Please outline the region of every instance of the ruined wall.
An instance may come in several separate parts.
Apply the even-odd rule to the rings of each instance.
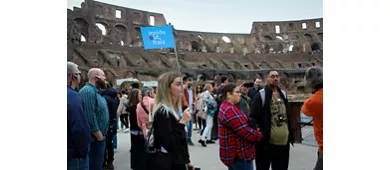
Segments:
[[[321,18],[316,19],[293,21],[271,22],[254,22],[252,25],[251,35],[252,39],[252,44],[256,46],[256,51],[261,50],[259,51],[267,53],[269,52],[288,51],[292,49],[293,52],[303,52],[322,51],[323,33],[323,19]]]
[[[263,77],[269,69],[277,69],[282,76],[282,81],[286,88],[295,88],[302,79],[305,68],[315,65],[322,67],[323,54],[322,43],[323,25],[322,18],[306,20],[273,22],[253,22],[251,31],[247,34],[216,33],[179,30],[174,27],[174,34],[179,57],[179,62],[183,72],[195,79],[201,75],[208,80],[213,80],[220,75],[227,75],[235,80],[251,80],[257,72]],[[105,72],[109,81],[114,84],[115,79],[133,77],[142,81],[155,80],[158,75],[165,71],[176,70],[177,66],[174,53],[170,49],[152,50],[144,51],[140,33],[140,27],[149,26],[160,26],[167,25],[166,20],[163,14],[132,9],[89,0],[85,0],[80,8],[74,7],[73,10],[67,9],[67,15],[68,31],[67,35],[68,45],[68,60],[73,61],[80,66],[84,84],[87,72],[90,68],[97,67],[102,68]],[[105,33],[100,27],[105,27]],[[302,27],[305,22],[306,28]]]

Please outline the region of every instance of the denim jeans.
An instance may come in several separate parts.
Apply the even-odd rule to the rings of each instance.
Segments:
[[[117,138],[117,134],[116,133],[113,137],[113,142],[112,140],[113,145],[113,148],[116,149],[118,148]]]
[[[96,141],[96,140],[91,143],[91,146],[90,151],[88,157],[89,155],[89,166],[90,170],[101,170],[103,165],[104,160],[105,148],[106,145],[105,144],[106,139],[105,139],[101,141]]]
[[[187,139],[190,140],[191,140],[192,134],[193,121],[192,120],[192,114],[191,117],[190,121],[186,124],[187,130]]]
[[[233,163],[234,164],[227,169],[230,170],[254,170],[253,162],[250,162],[246,160],[240,160],[236,159]]]
[[[88,154],[87,157],[82,159],[72,159],[72,160],[68,162],[67,166],[67,170],[89,170],[89,163]]]

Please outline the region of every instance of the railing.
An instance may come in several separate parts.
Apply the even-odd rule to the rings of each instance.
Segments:
[[[305,126],[313,126],[312,122],[310,121],[302,121],[301,118],[301,106],[303,105],[303,101],[297,100],[295,101],[289,101],[290,110],[292,122],[292,127],[294,131],[294,134],[295,142],[300,143],[302,143],[303,138],[302,137],[302,127]]]

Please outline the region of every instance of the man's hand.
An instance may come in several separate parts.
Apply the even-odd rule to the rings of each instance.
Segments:
[[[93,134],[97,139],[97,141],[103,141],[104,139],[104,137],[100,131],[96,131],[98,132],[94,132]]]

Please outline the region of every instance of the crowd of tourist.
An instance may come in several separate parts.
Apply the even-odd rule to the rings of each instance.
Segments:
[[[188,147],[197,144],[204,147],[211,145],[219,145],[219,154],[221,162],[230,170],[251,170],[255,168],[259,170],[267,170],[271,167],[275,170],[288,170],[290,147],[295,145],[287,94],[279,86],[280,81],[278,72],[274,70],[270,71],[263,79],[259,77],[252,82],[248,82],[238,85],[229,81],[226,76],[221,76],[221,82],[218,86],[215,82],[197,84],[190,78],[174,72],[168,72],[160,75],[157,87],[142,87],[137,83],[133,83],[130,89],[116,89],[106,81],[105,73],[101,69],[95,68],[90,69],[88,73],[88,82],[77,92],[81,79],[81,74],[76,63],[67,62],[67,111],[68,119],[67,154],[68,170],[91,170],[114,169],[114,156],[117,149],[117,134],[121,128],[123,133],[130,133],[131,139],[130,151],[131,157],[130,164],[132,170],[183,170],[200,169],[191,163]],[[319,146],[315,170],[322,169],[323,150],[322,135],[322,118],[323,112],[322,93],[322,67],[311,67],[306,71],[305,76],[306,83],[313,89],[313,96],[305,101],[302,110],[305,115],[313,117],[315,136]],[[196,130],[200,135],[200,139],[194,143],[191,138]]]

